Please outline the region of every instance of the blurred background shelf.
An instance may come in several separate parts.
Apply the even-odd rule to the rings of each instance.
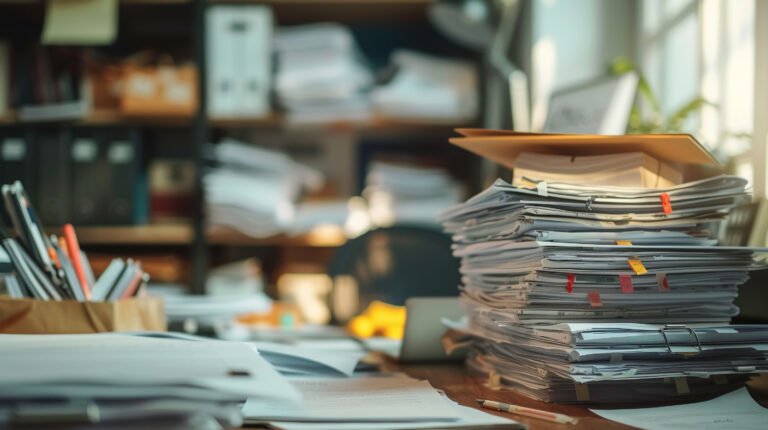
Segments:
[[[193,227],[188,224],[151,224],[136,226],[86,226],[76,227],[78,239],[81,245],[187,245],[193,242],[194,236]]]
[[[247,236],[233,229],[220,226],[212,226],[207,229],[207,235],[208,243],[212,245],[266,246],[277,247],[334,247],[343,245],[347,240],[343,233],[339,230],[333,229],[318,229],[308,233],[297,235],[279,235],[266,238],[255,238]]]

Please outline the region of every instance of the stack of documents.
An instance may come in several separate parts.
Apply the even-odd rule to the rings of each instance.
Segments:
[[[641,152],[634,152],[614,154],[579,156],[558,155],[524,152],[515,157],[512,182],[513,185],[526,185],[529,180],[542,180],[550,182],[570,182],[585,185],[604,185],[630,187],[662,188],[669,187],[682,183],[682,173],[669,164]]]
[[[369,204],[371,221],[376,225],[385,226],[402,223],[434,225],[439,214],[459,202],[463,195],[463,190],[445,169],[434,167],[427,167],[376,161],[370,165],[363,194]]]
[[[314,189],[322,185],[324,179],[318,171],[298,163],[281,153],[225,138],[225,140],[214,146],[214,157],[219,166],[206,172],[204,179],[208,219],[211,224],[226,226],[237,230],[246,235],[254,237],[268,237],[290,229],[295,211],[295,205],[303,189]]]
[[[428,382],[415,380],[401,374],[390,375],[364,376],[348,378],[291,378],[291,383],[302,393],[303,401],[299,407],[286,407],[284,403],[248,401],[243,408],[246,424],[268,423],[284,430],[319,430],[323,429],[334,430],[354,429],[359,430],[433,429],[438,428],[493,428],[516,429],[525,427],[515,421],[495,416],[456,404],[432,388]]]
[[[535,398],[556,402],[654,400],[725,391],[743,382],[749,374],[768,371],[768,326],[726,326],[739,309],[733,304],[738,286],[747,280],[749,270],[764,267],[754,261],[753,253],[764,249],[718,246],[710,236],[712,226],[748,196],[744,178],[720,176],[661,189],[575,185],[567,183],[531,181],[528,187],[516,187],[500,180],[478,195],[444,213],[442,220],[447,231],[454,235],[454,254],[461,258],[462,300],[469,314],[469,332],[477,338],[468,365],[489,377],[491,384],[514,389]]]
[[[252,345],[235,342],[178,340],[111,334],[86,335],[0,335],[0,427],[25,425],[31,428],[40,428],[51,423],[63,423],[60,428],[86,428],[90,426],[101,428],[231,428],[241,425],[240,404],[247,399],[254,404],[266,402],[296,406],[300,401],[300,394],[262,358]]]
[[[418,52],[401,50],[394,53],[392,60],[397,69],[395,77],[387,84],[374,90],[372,94],[372,102],[376,112],[388,117],[411,119],[427,118],[432,120],[461,121],[469,121],[476,117],[478,109],[478,84],[474,65],[464,61],[432,57]]]
[[[288,112],[288,120],[293,122],[308,123],[318,123],[338,121],[366,121],[370,115],[370,105],[366,91],[373,83],[373,75],[365,63],[349,29],[338,24],[316,24],[279,29],[275,35],[274,44],[277,62],[276,91],[278,99]]]

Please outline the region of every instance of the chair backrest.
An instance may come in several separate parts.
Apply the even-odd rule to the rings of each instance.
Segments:
[[[456,296],[460,279],[459,270],[459,260],[452,256],[450,236],[435,228],[416,226],[400,225],[369,231],[338,248],[328,267],[328,274],[335,281],[329,305],[336,322],[343,322],[362,311],[373,299],[396,305],[404,305],[406,298],[415,297]]]

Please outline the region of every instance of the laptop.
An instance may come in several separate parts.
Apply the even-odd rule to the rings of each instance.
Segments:
[[[398,359],[402,362],[441,361],[457,361],[465,358],[466,352],[456,351],[450,355],[446,355],[442,343],[443,334],[447,331],[447,327],[442,323],[442,319],[459,320],[467,314],[460,305],[458,297],[414,297],[406,300],[406,322]]]

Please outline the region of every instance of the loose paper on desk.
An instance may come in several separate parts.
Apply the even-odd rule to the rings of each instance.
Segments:
[[[322,344],[314,348],[308,348],[272,342],[255,342],[256,346],[262,356],[274,366],[280,373],[302,375],[351,376],[360,360],[367,353],[363,350],[353,351],[341,351],[330,349],[323,349]]]
[[[592,409],[593,412],[605,418],[625,424],[649,430],[676,429],[695,429],[699,430],[714,429],[723,429],[760,430],[765,429],[768,422],[768,409],[762,407],[753,400],[746,388],[742,388],[709,401],[664,407],[608,410]]]
[[[47,2],[45,22],[42,37],[42,44],[53,45],[62,44],[107,45],[113,42],[117,34],[118,11],[117,6],[117,0],[55,0]]]
[[[2,361],[0,368],[0,386],[18,386],[47,383],[51,381],[73,381],[96,384],[183,384],[197,386],[259,399],[268,398],[274,402],[297,402],[300,398],[296,390],[261,357],[253,345],[238,342],[204,341],[193,342],[182,340],[161,339],[105,333],[82,335],[0,335],[0,354]],[[238,372],[248,376],[233,377],[231,372]]]
[[[367,376],[344,379],[312,378],[295,378],[291,380],[302,394],[305,403],[299,408],[290,408],[278,405],[266,405],[262,402],[249,401],[243,408],[246,424],[256,424],[270,422],[275,426],[285,430],[392,430],[448,428],[472,428],[517,429],[525,427],[512,419],[502,418],[456,404],[430,386],[428,382],[415,380],[401,374],[389,375]]]
[[[420,381],[401,375],[343,378],[293,378],[289,381],[302,393],[303,403],[300,407],[287,405],[281,402],[271,403],[267,401],[248,401],[242,409],[247,422],[291,421],[296,422],[390,422],[453,421],[461,419],[461,414],[443,399],[441,395],[425,381]]]

